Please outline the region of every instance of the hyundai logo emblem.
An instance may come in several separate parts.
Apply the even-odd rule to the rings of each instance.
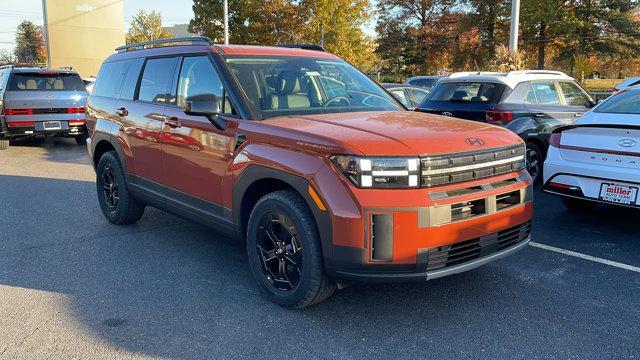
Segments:
[[[454,115],[450,112],[443,112],[442,115],[447,117],[451,117]]]
[[[629,148],[634,147],[637,145],[637,141],[632,139],[624,138],[626,139],[623,139],[619,140],[618,145],[622,147]]]
[[[485,141],[479,138],[466,138],[465,141],[468,145],[475,146],[483,146],[485,145]]]

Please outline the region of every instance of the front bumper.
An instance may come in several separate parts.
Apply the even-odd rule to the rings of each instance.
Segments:
[[[533,209],[533,188],[529,175],[524,171],[463,184],[408,190],[357,189],[343,183],[341,189],[335,184],[325,184],[323,179],[330,180],[330,176],[319,176],[317,186],[323,194],[331,192],[331,197],[323,196],[332,212],[332,247],[324,246],[325,266],[330,277],[347,282],[375,282],[427,280],[468,270],[512,253],[521,248],[529,241],[530,225]]]

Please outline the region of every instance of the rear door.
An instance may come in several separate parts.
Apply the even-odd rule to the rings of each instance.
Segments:
[[[539,120],[539,130],[543,133],[549,133],[557,127],[570,124],[574,122],[576,118],[575,113],[566,107],[563,102],[559,84],[553,80],[538,80],[530,82],[528,91],[525,96],[525,105],[533,117]]]
[[[116,108],[115,113],[122,125],[131,154],[132,166],[128,171],[138,176],[138,182],[150,181],[154,183],[166,184],[161,165],[161,134],[164,121],[164,114],[168,99],[170,86],[177,60],[176,56],[156,58],[140,59],[132,65],[125,82],[129,87],[125,95],[125,88]],[[137,91],[133,90],[133,94],[130,87],[131,83],[138,84]],[[136,71],[138,65],[142,67],[142,71]],[[146,182],[147,186],[152,185]]]
[[[471,82],[439,82],[429,94],[426,99],[420,106],[420,110],[425,112],[465,119],[486,122],[486,113],[494,108],[502,95],[505,85],[499,83],[470,81]]]

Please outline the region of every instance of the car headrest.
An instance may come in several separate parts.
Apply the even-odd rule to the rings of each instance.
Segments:
[[[469,100],[470,98],[469,94],[465,91],[461,91],[459,90],[454,92],[451,98],[453,100]]]
[[[37,84],[35,80],[33,79],[28,79],[26,82],[26,89],[29,90],[36,90],[37,88]]]
[[[300,80],[296,73],[290,72],[282,72],[278,77],[278,82],[276,90],[280,95],[285,95],[292,94],[300,92]]]
[[[64,85],[62,80],[60,78],[56,78],[55,82],[54,80],[53,88],[56,90],[60,90],[64,89]]]

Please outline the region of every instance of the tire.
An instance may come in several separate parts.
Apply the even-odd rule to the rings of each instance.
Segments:
[[[115,151],[109,151],[102,155],[99,161],[96,171],[97,175],[96,184],[97,194],[100,207],[104,215],[111,223],[119,225],[131,224],[139,220],[144,215],[145,204],[135,199],[130,195],[122,166]]]
[[[78,145],[86,145],[87,143],[87,139],[86,134],[81,134],[83,135],[77,135],[74,137],[77,144]]]
[[[595,202],[562,196],[562,201],[565,207],[571,211],[582,213],[587,213],[593,211],[597,204]]]
[[[10,147],[10,143],[9,140],[4,139],[0,139],[0,150],[5,150],[9,148]]]
[[[325,274],[319,233],[312,215],[305,201],[296,192],[285,190],[267,194],[258,201],[250,215],[247,231],[247,252],[252,272],[261,289],[270,300],[286,308],[300,309],[322,302],[336,290],[336,283]],[[270,234],[264,229],[271,229]]]
[[[534,183],[537,184],[541,183],[542,179],[542,175],[544,158],[544,154],[541,149],[538,145],[532,142],[526,142],[526,166],[529,173]]]

